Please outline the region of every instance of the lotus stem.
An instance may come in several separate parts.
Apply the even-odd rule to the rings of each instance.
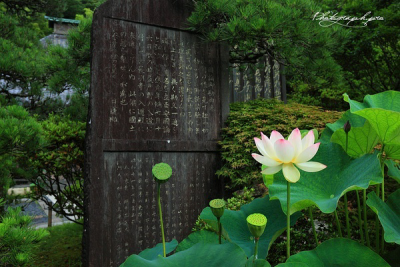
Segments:
[[[221,230],[221,224],[220,219],[221,218],[217,217],[218,227],[219,242],[220,245],[221,243],[221,233],[222,235]]]
[[[165,243],[164,228],[163,223],[162,212],[160,196],[160,189],[161,183],[157,182],[157,199],[159,211],[160,220],[161,230],[163,246],[163,256],[166,257],[166,247]]]
[[[382,255],[384,252],[384,241],[385,243],[384,236],[384,230],[382,227],[382,232],[381,245],[381,249]]]
[[[354,191],[356,192],[357,202],[358,210],[357,208],[358,214],[358,218],[359,228],[361,240],[362,243],[364,243],[364,238],[362,226],[361,214],[361,210],[360,199],[358,190]]]
[[[345,212],[346,222],[347,238],[350,238],[350,234],[349,217],[348,206],[347,193],[345,193],[344,196],[344,204]],[[347,132],[345,128],[346,136],[346,140],[345,149],[347,155],[348,149],[348,133],[350,130],[348,131]]]
[[[344,196],[344,204],[346,220],[346,226],[347,234],[347,238],[350,238],[350,232],[349,219],[348,204],[347,193],[345,193]]]
[[[383,178],[381,186],[382,186],[382,194],[381,198],[383,202],[385,201],[384,190],[385,186],[384,188],[384,178]],[[382,172],[384,172],[383,170]]]
[[[375,225],[376,235],[375,239],[376,245],[376,252],[379,253],[380,241],[380,227],[378,215],[376,213],[375,220]],[[377,184],[376,187],[376,194],[379,199],[380,191],[380,184]]]
[[[337,226],[338,228],[339,236],[342,237],[343,237],[342,234],[341,227],[338,217],[337,210],[335,210],[334,213],[336,221]]]
[[[255,237],[255,245],[254,256],[253,261],[255,261],[258,257],[258,249],[259,237]]]
[[[383,156],[384,146],[382,146],[381,153],[382,151],[381,158],[381,163],[382,181],[382,200],[384,203],[385,199],[385,179],[385,167],[384,160],[385,162],[385,157]],[[384,229],[382,228],[381,246],[381,250],[383,254],[384,251]],[[377,219],[379,219],[377,214]],[[380,228],[380,225],[379,226]]]
[[[384,186],[384,182],[385,174],[384,169],[385,169],[384,165],[385,167],[384,160],[385,162],[385,157],[383,156],[384,148],[386,146],[382,145],[380,157],[380,161],[382,177],[382,199],[383,203],[385,201]],[[378,196],[379,198],[379,195]]]
[[[291,257],[290,256],[290,183],[291,182],[287,181],[287,258]]]
[[[365,235],[367,243],[367,246],[371,248],[369,237],[367,226],[367,218],[366,201],[366,189],[364,189],[363,192],[363,205],[364,221],[364,225]]]
[[[316,230],[313,218],[312,209],[312,207],[309,207],[309,214],[312,227],[314,236],[316,243],[316,247],[318,247],[319,243],[317,236]]]

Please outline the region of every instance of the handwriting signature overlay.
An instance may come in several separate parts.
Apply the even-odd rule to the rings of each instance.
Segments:
[[[336,24],[339,25],[346,27],[353,28],[360,28],[367,27],[367,24],[372,21],[380,20],[380,21],[384,20],[384,18],[379,16],[370,16],[371,12],[371,11],[367,12],[366,14],[361,17],[350,16],[344,15],[338,15],[338,13],[334,13],[331,11],[329,11],[324,13],[322,12],[316,12],[313,17],[313,20],[319,21],[319,25],[323,27],[328,27]]]

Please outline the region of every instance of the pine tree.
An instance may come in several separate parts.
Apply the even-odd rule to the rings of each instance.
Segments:
[[[254,63],[260,57],[267,55],[287,66],[288,74],[299,77],[306,77],[312,81],[319,77],[332,81],[338,81],[340,67],[332,57],[334,51],[340,50],[343,46],[347,33],[339,27],[322,28],[313,20],[313,16],[316,12],[321,11],[321,7],[309,0],[300,0],[296,1],[288,0],[279,1],[275,0],[270,1],[260,0],[240,0],[236,1],[224,0],[205,0],[195,2],[195,10],[189,19],[191,29],[202,33],[207,40],[228,43],[230,50],[230,58],[232,63]]]
[[[12,182],[12,178],[20,178],[31,179],[36,176],[36,173],[32,163],[32,159],[38,151],[41,148],[46,144],[42,132],[42,128],[39,122],[33,117],[21,106],[13,106],[1,107],[0,105],[0,198],[5,198],[8,188]]]

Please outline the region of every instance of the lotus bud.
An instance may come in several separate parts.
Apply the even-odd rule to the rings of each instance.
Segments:
[[[157,182],[162,183],[167,182],[170,177],[171,177],[172,173],[172,168],[166,163],[159,163],[155,165],[154,165],[152,169],[152,172],[153,176]]]
[[[214,214],[215,217],[220,218],[222,217],[224,212],[225,206],[225,201],[222,199],[213,199],[215,200],[211,200],[209,204],[213,214]]]
[[[344,130],[346,134],[351,130],[351,125],[349,121],[347,121],[344,125]]]
[[[265,229],[267,223],[267,219],[263,214],[257,213],[256,213],[249,215],[247,218],[247,224],[250,231],[253,236],[257,239],[262,235]]]

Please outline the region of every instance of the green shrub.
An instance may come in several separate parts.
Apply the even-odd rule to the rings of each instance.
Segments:
[[[302,105],[292,102],[285,104],[282,102],[275,100],[258,99],[244,103],[234,103],[230,105],[230,113],[226,122],[226,126],[222,131],[222,141],[219,142],[223,161],[223,165],[221,169],[217,171],[217,175],[228,178],[230,182],[226,183],[228,188],[236,188],[246,186],[250,186],[255,182],[262,182],[259,164],[251,157],[251,153],[256,153],[257,151],[254,141],[254,137],[260,137],[260,131],[269,136],[272,130],[276,130],[284,135],[288,135],[293,129],[297,128],[304,130],[316,128],[320,134],[324,128],[326,123],[330,123],[335,121],[340,117],[342,113],[334,111],[324,111],[318,107]]]
[[[289,86],[291,87],[292,91],[289,96],[290,99],[299,103],[307,105],[320,106],[325,109],[333,110],[344,111],[348,109],[348,104],[343,99],[343,93],[346,92],[352,96],[352,99],[362,100],[362,95],[347,89],[343,84],[335,84],[327,83],[322,79],[318,79],[314,84],[310,84],[300,81],[291,82]]]
[[[227,200],[226,208],[230,210],[240,210],[240,208],[241,206],[249,203],[254,199],[253,195],[255,191],[255,189],[254,188],[250,188],[244,187],[243,190],[238,191],[234,192],[232,197],[228,199]]]
[[[43,131],[42,127],[35,117],[32,117],[23,107],[17,106],[0,107],[0,197],[5,198],[7,190],[12,184],[12,178],[24,178],[29,179],[35,176],[35,171],[32,164],[31,159],[45,143],[43,136]]]
[[[86,124],[78,121],[73,121],[68,118],[50,114],[49,118],[42,122],[43,134],[49,145],[44,149],[35,155],[35,165],[39,174],[37,178],[31,182],[37,187],[38,197],[51,194],[56,198],[57,204],[53,206],[46,198],[42,198],[48,205],[52,205],[52,209],[58,214],[65,216],[76,216],[79,220],[83,215],[83,176],[84,150],[85,130]],[[63,190],[58,190],[58,188],[63,188]],[[53,179],[57,177],[60,179]]]
[[[0,262],[1,266],[24,266],[32,259],[33,253],[32,251],[41,239],[49,234],[47,230],[41,229],[37,230],[28,226],[31,222],[31,217],[22,215],[20,206],[14,209],[9,207],[6,213],[2,218],[2,222],[0,224]]]

